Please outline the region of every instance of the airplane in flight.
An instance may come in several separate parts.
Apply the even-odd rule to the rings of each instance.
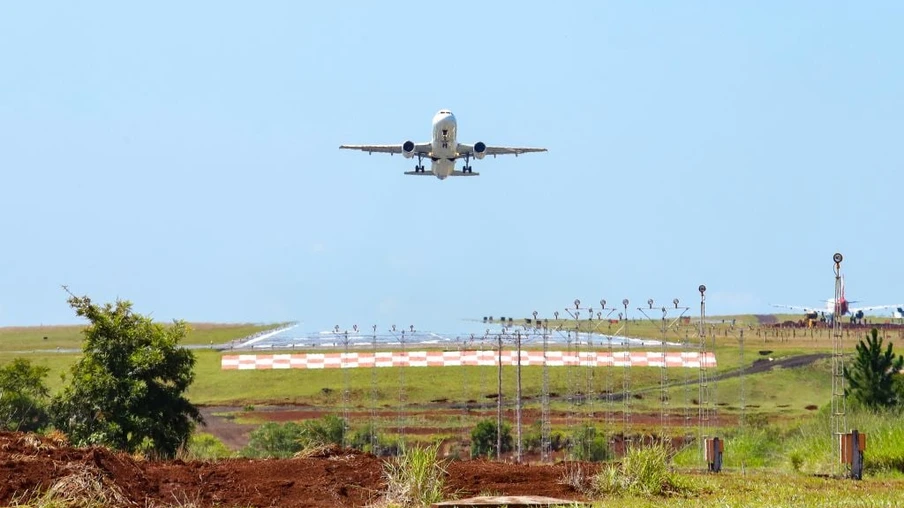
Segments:
[[[517,155],[533,152],[546,152],[547,148],[513,147],[501,147],[489,146],[482,142],[471,144],[457,143],[457,120],[450,110],[442,109],[434,116],[432,121],[433,133],[431,142],[415,143],[409,140],[401,144],[387,145],[342,145],[338,148],[364,151],[370,154],[377,153],[401,154],[406,158],[417,157],[418,161],[413,171],[408,171],[403,174],[423,176],[432,175],[442,180],[450,176],[478,176],[480,173],[474,173],[470,164],[470,158],[480,160],[489,155]],[[425,171],[423,159],[429,159],[432,163],[430,172]],[[457,159],[464,159],[464,165],[461,171],[455,170]]]
[[[850,315],[852,322],[863,319],[865,312],[886,309],[894,309],[897,311],[902,311],[903,304],[871,306],[865,307],[852,307],[849,305],[858,301],[846,300],[845,295],[844,276],[842,275],[840,279],[840,296],[838,306],[841,316]],[[825,300],[826,306],[822,308],[800,306],[778,305],[773,303],[773,307],[784,308],[803,311],[807,314],[821,314],[830,322],[833,320],[836,308],[836,302],[834,298]]]

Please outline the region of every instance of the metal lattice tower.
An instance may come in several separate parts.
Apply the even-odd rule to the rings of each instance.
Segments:
[[[614,400],[613,385],[613,381],[612,377],[614,365],[614,354],[611,335],[607,334],[607,344],[608,364],[606,370],[606,406],[605,415],[606,431],[611,434],[614,428],[613,409]],[[606,300],[599,301],[603,310],[606,310]],[[607,315],[607,319],[616,309],[612,308]]]
[[[464,354],[468,349],[469,345],[473,343],[474,337],[472,333],[470,340],[462,339],[460,346],[460,352],[462,360],[460,368],[462,375],[462,413],[460,419],[461,434],[460,439],[460,443],[468,443],[468,427],[467,423],[468,419],[470,394],[468,380],[469,377],[467,369],[464,363]]]
[[[572,394],[572,408],[575,426],[583,421],[583,409],[578,409],[586,400],[586,394],[582,394],[580,379],[581,369],[582,363],[581,359],[580,336],[580,319],[581,311],[579,299],[574,299],[574,310],[567,308],[565,310],[574,320],[574,334],[573,339],[575,364],[569,369],[569,389]]]
[[[405,366],[399,366],[399,395],[398,418],[397,424],[398,428],[399,442],[402,449],[405,449],[406,445],[405,438],[405,408],[404,408],[406,400],[405,383]],[[404,328],[401,332],[399,340],[400,342],[400,349],[403,354],[406,354],[405,343],[405,331]],[[393,324],[392,329],[393,335],[397,329]],[[410,327],[413,333],[413,326]]]
[[[520,330],[516,330],[517,363],[516,368],[516,426],[517,442],[516,447],[517,459],[517,463],[521,464],[523,455],[522,426],[522,378],[521,351],[522,335]]]
[[[660,377],[660,417],[663,436],[667,432],[670,418],[669,412],[668,377],[666,361],[667,351],[666,331],[668,310],[663,306],[661,309],[662,314],[661,323],[661,356]]]
[[[628,325],[629,319],[627,310],[629,301],[626,297],[622,302],[624,309],[624,317],[625,321],[624,330],[624,339],[623,343],[624,347],[622,389],[623,387],[623,437],[627,445],[628,435],[631,420],[630,412],[631,406],[631,400],[630,353],[628,338]]]
[[[660,402],[660,419],[661,431],[664,436],[668,423],[668,390],[667,392],[668,379],[666,367],[666,340],[667,320],[668,310],[663,306],[661,309],[661,317],[659,321],[660,329],[660,390],[659,394]],[[650,316],[642,306],[636,309],[645,316],[650,323],[656,324],[656,319]],[[652,311],[655,301],[651,298],[647,300],[648,310]]]
[[[377,412],[377,404],[379,392],[378,389],[377,364],[376,358],[377,348],[377,325],[373,325],[372,346],[372,352],[374,360],[372,365],[371,372],[371,424],[370,435],[372,454],[379,456],[380,454],[378,437]]]
[[[343,422],[344,430],[342,440],[342,447],[348,447],[349,432],[351,425],[349,413],[350,399],[350,381],[348,360],[349,356],[349,344],[348,329],[342,333],[343,351],[340,366],[342,371],[343,383],[342,404]],[[339,326],[335,325],[335,334],[339,335]],[[357,330],[357,324],[354,329]]]
[[[698,401],[699,415],[699,442],[701,457],[704,456],[705,441],[708,436],[710,395],[709,382],[706,361],[706,338],[705,315],[705,293],[706,289],[705,285],[700,285],[698,289],[701,296],[700,324],[699,337],[700,341],[699,354],[699,390]]]
[[[692,425],[691,427],[692,413],[690,407],[690,369],[684,367],[683,405],[685,445],[691,442],[692,436]],[[685,360],[690,351],[691,347],[690,344],[688,331],[686,329],[684,339],[682,342],[682,353]]]
[[[589,324],[590,330],[587,335],[587,343],[588,349],[586,365],[587,369],[586,398],[588,406],[587,416],[591,422],[595,422],[595,372],[597,361],[597,357],[593,342],[593,335],[596,325],[593,325],[593,309],[589,307]]]
[[[746,394],[744,380],[745,382],[745,373],[746,369],[744,355],[744,330],[741,328],[739,336],[739,363],[740,367],[739,384],[740,416],[739,427],[744,427],[746,424]]]
[[[503,346],[502,331],[497,336],[497,384],[497,423],[496,432],[497,436],[496,451],[496,460],[501,460],[502,444],[503,403],[502,380],[503,380],[502,371],[502,352]]]
[[[843,257],[839,252],[833,255],[835,279],[835,292],[832,336],[833,340],[832,373],[832,410],[831,419],[833,458],[833,463],[837,465],[840,461],[840,436],[846,432],[846,402],[844,380],[844,373],[842,315],[842,295],[841,264]]]
[[[550,461],[550,419],[549,396],[548,336],[548,321],[544,318],[541,330],[542,335],[543,353],[542,389],[541,398],[541,460],[545,463]],[[534,314],[535,322],[539,327],[540,325],[536,319],[538,314],[535,310]]]

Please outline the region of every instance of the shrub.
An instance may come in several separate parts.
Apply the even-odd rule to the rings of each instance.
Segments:
[[[471,457],[475,458],[483,456],[492,458],[496,456],[497,436],[497,426],[495,421],[489,420],[484,420],[479,422],[471,432],[471,440],[470,445]],[[501,432],[501,451],[504,453],[512,450],[513,444],[513,440],[511,434],[511,426],[503,421]]]
[[[347,425],[345,420],[335,415],[326,415],[317,420],[307,420],[302,423],[302,427],[300,439],[302,448],[307,448],[330,445],[333,444],[342,446],[346,435]]]
[[[16,358],[7,365],[0,367],[0,430],[36,431],[42,428],[48,423],[47,406],[48,389],[44,383],[44,379],[49,371],[47,367],[33,365],[28,359]]]
[[[182,455],[183,460],[212,460],[232,457],[233,454],[226,446],[223,442],[211,434],[207,433],[194,433],[190,438],[187,446]]]
[[[371,422],[366,425],[356,430],[350,439],[349,446],[352,448],[377,455],[397,455],[399,446],[397,441],[393,441],[380,434],[376,427]]]
[[[597,462],[608,460],[612,457],[605,435],[598,434],[597,428],[589,424],[583,424],[575,430],[571,437],[572,446],[571,453],[572,458],[577,460]]]
[[[242,451],[242,456],[253,458],[266,458],[270,457],[281,458],[288,458],[302,449],[301,439],[303,430],[301,425],[293,422],[282,424],[271,422],[267,422],[256,429],[251,433],[249,443]]]

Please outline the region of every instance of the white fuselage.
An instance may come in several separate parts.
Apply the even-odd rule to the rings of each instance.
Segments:
[[[438,179],[444,179],[453,173],[455,166],[455,160],[458,155],[457,132],[457,123],[454,115],[450,112],[438,112],[433,119],[433,131],[431,155],[431,171]]]

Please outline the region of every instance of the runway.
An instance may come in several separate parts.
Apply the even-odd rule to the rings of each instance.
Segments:
[[[475,323],[464,323],[457,332],[448,332],[413,330],[350,330],[306,331],[297,325],[271,332],[242,341],[236,341],[219,349],[239,350],[320,348],[329,349],[347,346],[352,349],[371,348],[375,343],[382,346],[426,346],[459,349],[463,346],[479,349],[484,349],[496,343],[498,334],[502,332],[502,327],[482,325]],[[555,345],[571,344],[576,347],[599,347],[640,348],[661,347],[662,343],[658,340],[593,333],[570,334],[562,331],[549,331],[547,338],[548,344]],[[542,336],[537,330],[522,330],[521,335],[521,345],[532,346],[542,344]],[[516,330],[508,329],[503,336],[504,345],[514,344]],[[666,341],[666,347],[677,348],[681,347],[680,343]]]

